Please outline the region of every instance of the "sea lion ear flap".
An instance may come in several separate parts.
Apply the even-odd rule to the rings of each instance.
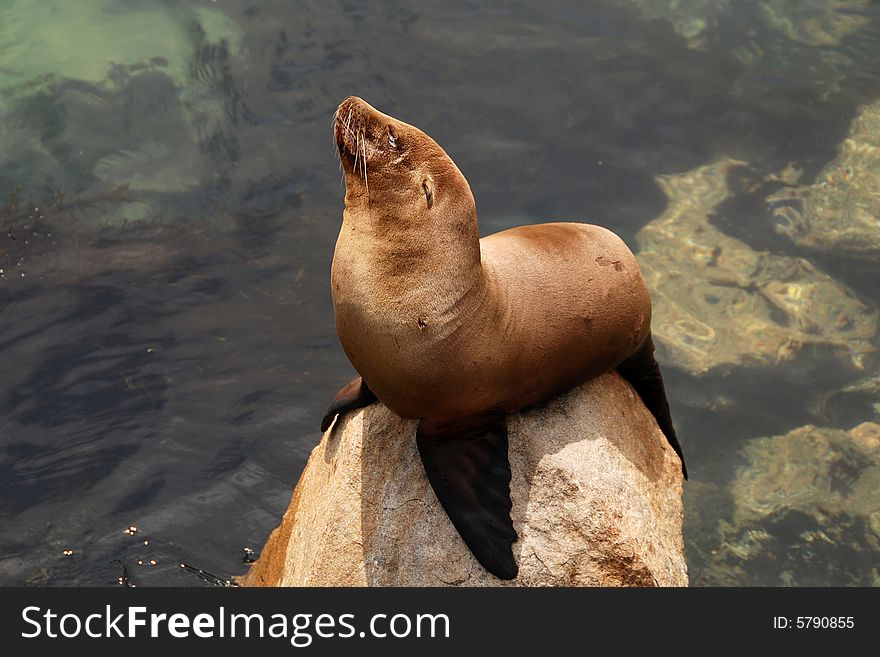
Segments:
[[[427,206],[430,210],[433,204],[434,192],[434,187],[431,179],[425,178],[422,183],[423,190],[426,198]]]
[[[426,474],[439,501],[467,546],[479,562],[493,575],[508,580],[517,577],[518,569],[511,546],[518,538],[510,516],[512,506],[509,487],[511,476],[508,453],[508,435],[504,420],[478,428],[426,427],[422,421],[417,432],[417,443]]]

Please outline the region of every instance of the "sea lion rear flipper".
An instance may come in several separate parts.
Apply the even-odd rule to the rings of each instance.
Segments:
[[[361,377],[358,377],[338,391],[323,418],[321,424],[321,432],[326,431],[331,425],[335,417],[349,411],[368,406],[378,399]]]
[[[489,572],[502,579],[514,579],[519,571],[511,547],[518,537],[510,516],[512,504],[509,489],[511,474],[508,453],[508,434],[503,419],[495,423],[477,428],[439,428],[421,423],[417,433],[417,444],[427,476],[439,501],[465,543],[477,559]]]
[[[632,355],[616,368],[618,373],[633,386],[647,408],[654,415],[659,427],[666,437],[669,443],[681,460],[682,471],[684,479],[688,477],[682,448],[679,442],[674,428],[662,378],[659,366],[654,356],[654,343],[650,334],[643,345]]]

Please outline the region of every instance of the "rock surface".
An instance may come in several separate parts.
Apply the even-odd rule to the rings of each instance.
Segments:
[[[544,405],[508,418],[511,468],[512,519],[520,538],[513,548],[520,569],[518,579],[505,583],[486,572],[466,548],[430,488],[415,447],[415,422],[401,420],[379,403],[353,414],[329,430],[312,453],[280,526],[272,533],[256,564],[240,583],[250,586],[420,586],[425,585],[514,586],[685,586],[688,582],[682,539],[682,481],[679,460],[632,389],[614,372],[591,381]]]

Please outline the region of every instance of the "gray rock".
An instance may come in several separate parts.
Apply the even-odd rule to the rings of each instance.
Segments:
[[[682,536],[682,481],[679,460],[632,389],[614,372],[591,381],[535,409],[509,417],[512,517],[520,538],[513,548],[520,569],[518,579],[505,583],[486,572],[468,550],[439,504],[427,480],[415,446],[415,422],[401,420],[378,403],[351,416],[325,434],[308,461],[280,527],[275,530],[243,584],[298,586],[418,586],[422,585],[515,586],[684,586],[688,583]]]

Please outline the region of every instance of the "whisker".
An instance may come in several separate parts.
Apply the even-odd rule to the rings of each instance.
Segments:
[[[340,180],[339,185],[341,191],[343,189],[344,181],[344,171],[342,163],[342,158],[336,138],[336,132],[337,114],[334,114],[332,136],[331,140],[333,152],[337,158],[340,175]]]
[[[353,171],[357,171],[358,162],[359,158],[359,133],[355,133],[354,137],[355,139],[354,160]]]
[[[366,190],[368,203],[369,203],[369,189],[367,171],[367,146],[365,137],[364,136],[363,145],[364,150],[363,155],[363,170]]]
[[[345,125],[345,128],[346,134],[350,134],[350,124],[352,113],[352,109],[350,106]]]

